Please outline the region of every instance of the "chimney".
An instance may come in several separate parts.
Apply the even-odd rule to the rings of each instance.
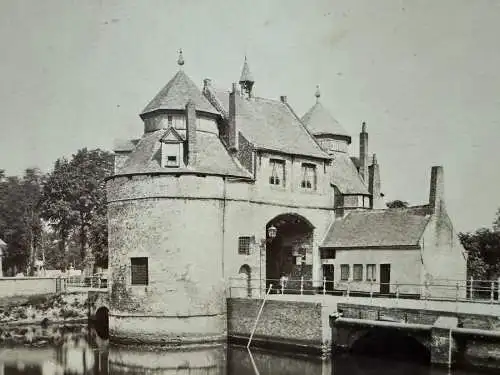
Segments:
[[[430,192],[429,197],[429,206],[433,214],[437,214],[445,209],[444,200],[444,172],[442,166],[433,166],[431,172]]]
[[[360,173],[361,177],[365,183],[368,182],[368,134],[366,131],[366,124],[364,121],[362,124],[362,130],[360,134],[359,158],[360,162]]]
[[[369,176],[368,179],[368,188],[369,192],[372,196],[371,208],[376,208],[374,209],[382,208],[383,205],[381,191],[380,168],[377,161],[375,153],[373,156],[372,165],[368,169]]]
[[[287,103],[287,96],[280,96],[280,101],[283,103]]]
[[[197,162],[197,157],[198,151],[196,135],[197,127],[196,111],[194,102],[190,100],[186,105],[186,128],[187,146],[187,165],[195,165]]]
[[[236,96],[239,95],[236,83],[233,83],[232,90],[229,96],[229,104],[228,139],[228,146],[231,151],[238,151],[238,133],[236,121]]]

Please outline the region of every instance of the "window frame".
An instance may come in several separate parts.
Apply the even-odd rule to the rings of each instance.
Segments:
[[[349,281],[350,273],[350,265],[348,264],[341,264],[340,267],[340,281]],[[348,271],[345,271],[346,270]]]
[[[372,282],[376,281],[376,268],[377,270],[376,264],[367,264],[366,267],[366,281]],[[371,275],[369,273],[369,269],[371,269],[372,270]]]
[[[148,286],[149,284],[149,258],[147,257],[142,256],[140,257],[131,257],[130,260],[130,285],[135,286]],[[135,264],[134,266],[134,261],[138,261],[141,260],[145,260],[145,281],[141,282],[139,282],[143,280],[137,280],[137,275],[135,272],[134,274],[134,269],[137,273],[137,269],[135,269],[137,266],[144,266],[144,264]]]
[[[272,186],[280,187],[284,187],[286,183],[286,161],[282,159],[274,158],[269,158],[270,173],[268,182]],[[280,172],[281,169],[281,173]]]
[[[363,274],[364,268],[363,264],[353,264],[353,281],[363,281]]]
[[[181,166],[182,142],[162,142],[162,148],[161,152],[162,154],[162,163],[163,167],[168,168],[177,168]],[[175,156],[176,162],[174,163],[170,162],[168,159]],[[173,150],[174,146],[176,152],[174,155]]]
[[[251,252],[252,236],[239,236],[238,239],[238,254],[241,255],[250,255]]]
[[[301,163],[301,180],[300,185],[301,189],[308,191],[316,191],[317,189],[318,178],[317,171],[317,165],[312,163]],[[308,175],[312,172],[312,176]]]

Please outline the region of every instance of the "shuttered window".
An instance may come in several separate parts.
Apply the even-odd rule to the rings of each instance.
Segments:
[[[361,264],[354,264],[353,269],[353,280],[356,281],[362,281],[363,279],[363,265]]]
[[[341,267],[341,280],[343,281],[347,281],[349,280],[350,266],[347,264],[342,264]]]
[[[131,258],[131,285],[148,285],[148,257],[137,257],[135,258]]]

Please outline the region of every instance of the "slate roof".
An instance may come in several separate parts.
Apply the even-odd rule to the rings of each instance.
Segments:
[[[271,150],[290,154],[310,156],[325,159],[330,159],[329,155],[323,151],[319,145],[305,127],[289,106],[279,100],[274,100],[255,97],[248,99],[238,96],[236,98],[236,111],[237,115],[236,119],[239,130],[256,148]],[[213,92],[226,111],[229,111],[229,93],[211,88]]]
[[[142,112],[141,115],[161,109],[180,110],[184,110],[188,100],[192,100],[194,103],[197,111],[201,111],[214,114],[220,114],[209,102],[204,96],[192,80],[185,74],[183,70],[179,70],[175,75],[160,91],[146,107]]]
[[[369,193],[367,187],[361,178],[352,160],[347,153],[339,152],[334,152],[333,155],[334,156],[331,169],[331,184],[336,186],[342,194],[361,194],[368,195]]]
[[[214,174],[231,176],[236,177],[251,178],[250,174],[237,164],[227,151],[216,134],[205,132],[197,132],[196,139],[198,146],[198,156],[196,165],[182,168],[162,168],[160,162],[160,148],[161,144],[160,140],[166,132],[165,128],[152,132],[146,133],[129,156],[122,167],[115,175],[150,173],[178,173],[194,172],[208,174]],[[178,130],[178,133],[185,138],[185,131]]]
[[[429,211],[427,206],[396,209],[353,211],[347,214],[344,218],[335,220],[329,229],[321,247],[340,249],[349,249],[377,247],[398,247],[418,246],[419,242],[430,219]]]
[[[113,151],[116,152],[129,152],[133,150],[139,141],[141,139],[134,139],[132,140],[115,140],[114,143]]]
[[[302,121],[311,133],[316,135],[323,134],[330,134],[345,137],[349,139],[349,144],[351,141],[351,137],[338,121],[334,118],[326,108],[319,101],[302,117]]]

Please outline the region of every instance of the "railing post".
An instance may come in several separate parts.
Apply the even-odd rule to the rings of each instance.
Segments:
[[[470,300],[473,300],[474,298],[474,283],[473,285],[474,280],[472,276],[470,278],[470,289],[469,296]]]
[[[493,303],[494,297],[494,281],[491,281],[490,288],[490,303]]]
[[[327,294],[326,293],[326,277],[323,277],[323,295]]]
[[[399,284],[397,283],[395,283],[396,291],[396,299],[399,299]]]
[[[370,303],[373,304],[373,280],[370,280]]]
[[[304,278],[305,277],[301,276],[300,292],[301,295],[303,295],[304,285]]]
[[[346,296],[349,297],[350,293],[350,283],[351,282],[347,281],[347,285]]]
[[[284,292],[284,282],[282,282],[281,285],[281,293],[283,296]]]

